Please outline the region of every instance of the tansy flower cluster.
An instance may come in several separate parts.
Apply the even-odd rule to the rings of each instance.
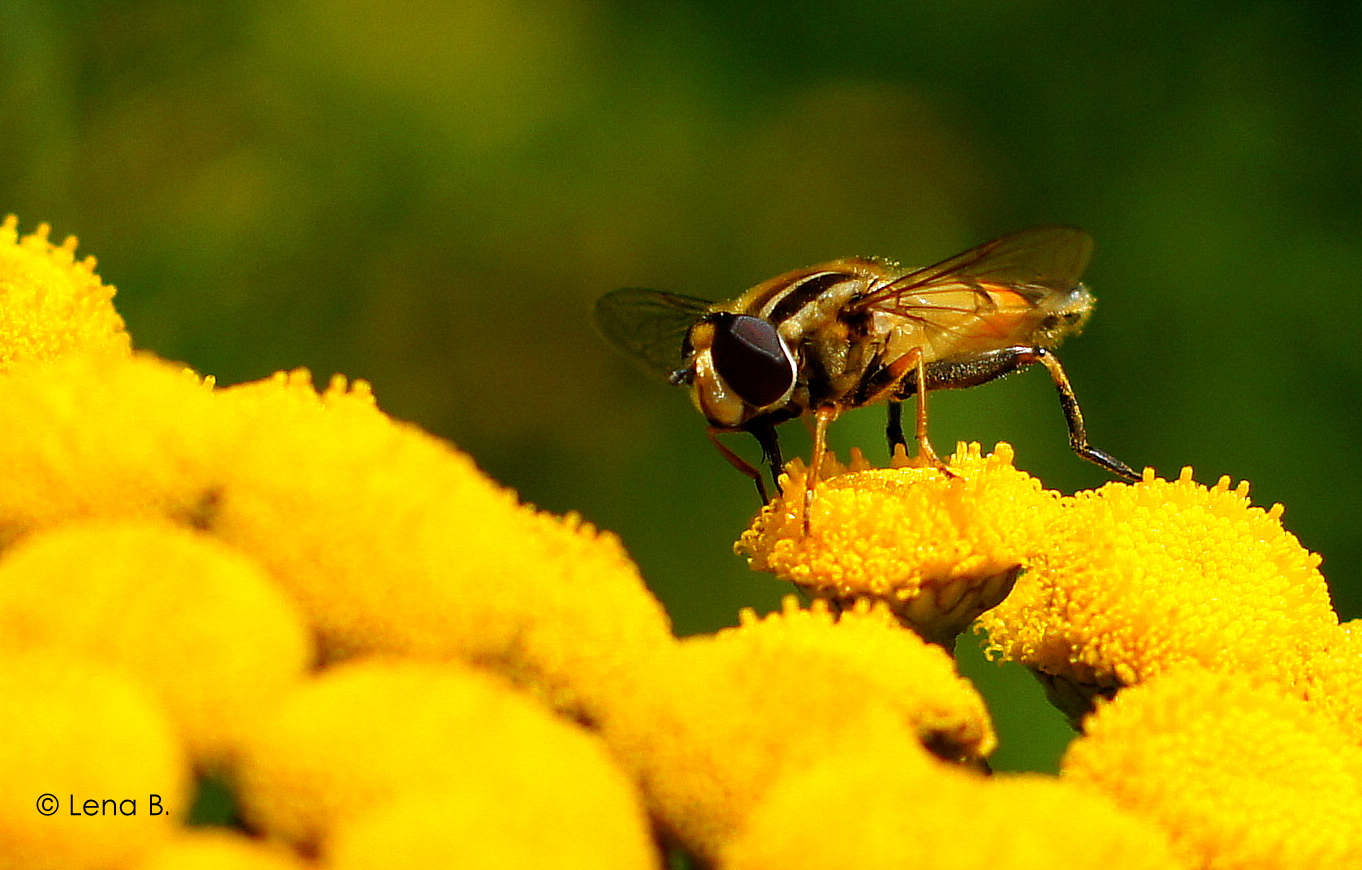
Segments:
[[[1013,466],[1010,448],[958,450],[951,475],[903,463],[886,470],[826,461],[807,529],[800,497],[773,500],[738,543],[739,553],[803,590],[774,614],[741,613],[734,629],[679,640],[617,538],[578,519],[526,507],[449,444],[383,414],[366,384],[336,378],[319,391],[305,371],[232,387],[133,349],[91,258],[76,261],[74,240],[53,246],[45,228],[21,238],[12,217],[0,229],[0,633],[0,794],[0,868],[293,868],[732,868],[1280,868],[1362,865],[1362,724],[1351,701],[1362,682],[1362,648],[1350,626],[1337,624],[1315,558],[1239,488],[1154,477],[1063,498]],[[1057,776],[987,774],[997,739],[983,699],[957,672],[949,650],[970,622],[986,630],[993,654],[1032,667],[1082,729]],[[197,825],[190,807],[215,787],[230,794],[231,812]],[[794,463],[784,491],[802,496],[802,467]]]

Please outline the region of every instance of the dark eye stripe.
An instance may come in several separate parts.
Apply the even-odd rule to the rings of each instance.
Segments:
[[[714,318],[715,331],[711,352],[715,370],[734,392],[751,406],[763,407],[779,400],[794,383],[794,368],[774,327],[770,322],[753,316],[719,313]]]

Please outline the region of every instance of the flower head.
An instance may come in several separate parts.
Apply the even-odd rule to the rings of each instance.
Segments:
[[[156,692],[197,762],[209,766],[222,762],[312,663],[311,643],[296,608],[255,563],[203,533],[159,520],[76,522],[26,537],[0,557],[0,651],[52,647],[121,668]]]
[[[1163,673],[1105,703],[1085,722],[1086,734],[1072,743],[1063,761],[1064,778],[1105,792],[1124,808],[1158,824],[1172,836],[1177,852],[1194,866],[1218,870],[1341,867],[1362,865],[1362,749],[1318,708],[1276,686],[1255,683],[1250,676],[1216,673],[1193,666]]]
[[[49,227],[43,223],[35,233],[21,237],[17,234],[17,220],[12,214],[0,224],[0,373],[22,362],[45,361],[74,353],[125,356],[130,352],[130,342],[122,320],[111,305],[115,289],[102,283],[94,271],[94,257],[75,261],[76,238],[68,237],[60,247],[49,243]]]
[[[334,832],[396,800],[466,802],[465,816],[449,822],[459,830],[475,830],[480,822],[510,832],[535,822],[521,814],[552,805],[559,816],[573,820],[573,825],[552,830],[557,836],[570,836],[573,828],[591,828],[614,842],[625,868],[647,864],[629,857],[649,855],[649,835],[634,790],[609,758],[598,739],[484,673],[452,664],[374,658],[334,666],[289,697],[274,719],[258,729],[241,765],[237,785],[247,818],[260,829],[291,843],[326,846]],[[419,818],[405,831],[427,830]]]
[[[0,547],[27,533],[82,518],[166,518],[193,526],[206,524],[222,482],[224,457],[231,455],[230,434],[214,408],[210,387],[182,367],[143,355],[117,360],[76,355],[41,366],[24,366],[0,378],[0,465]]]
[[[949,646],[962,629],[1008,594],[1023,563],[1033,555],[1046,523],[1058,510],[1059,495],[1043,490],[1039,481],[1012,467],[1011,446],[1002,443],[987,457],[973,444],[961,446],[951,460],[951,476],[929,467],[870,468],[857,459],[848,470],[829,462],[829,476],[818,483],[807,535],[803,531],[802,501],[804,488],[803,467],[793,462],[784,495],[768,504],[735,546],[739,554],[747,555],[754,570],[768,571],[817,597],[845,603],[862,597],[885,602],[900,619],[930,640]]]
[[[714,858],[773,784],[841,747],[854,746],[873,754],[883,746],[905,746],[925,761],[924,746],[953,759],[978,759],[993,749],[995,738],[980,697],[956,673],[946,652],[900,627],[884,607],[857,606],[835,618],[823,601],[801,610],[790,597],[781,613],[761,619],[748,612],[740,627],[709,636],[688,638],[638,672],[646,678],[633,687],[631,703],[610,709],[601,727],[612,749],[642,783],[652,811],[670,835],[700,854]]]
[[[1069,499],[1045,529],[1041,549],[1006,601],[980,619],[995,652],[1028,665],[1065,690],[1078,693],[1076,715],[1084,712],[1083,698],[1140,682],[1168,668],[1194,663],[1213,669],[1243,673],[1288,687],[1299,685],[1306,663],[1337,623],[1317,557],[1281,526],[1281,506],[1265,510],[1249,505],[1246,483],[1231,489],[1227,477],[1211,488],[1195,483],[1188,469],[1176,480],[1166,481],[1149,474],[1138,484],[1113,483]]]
[[[883,749],[878,753],[834,751],[809,769],[780,781],[751,815],[746,827],[725,850],[721,870],[818,870],[835,867],[882,870],[910,867],[948,867],[957,870],[1046,870],[1057,867],[1096,870],[1170,870],[1185,866],[1174,860],[1166,834],[1148,822],[1123,811],[1103,795],[1051,777],[1035,775],[983,777],[929,763],[900,750]]]
[[[63,652],[45,650],[28,653],[0,653],[0,722],[4,723],[4,739],[0,741],[0,777],[4,798],[0,806],[0,868],[19,870],[95,870],[126,866],[167,839],[189,810],[188,769],[169,721],[148,690],[127,676]]]
[[[221,390],[215,395],[239,438],[226,469],[212,531],[264,564],[302,604],[330,659],[375,652],[471,660],[497,668],[564,709],[589,718],[614,692],[617,671],[630,668],[653,647],[673,642],[665,610],[649,591],[617,539],[572,517],[553,517],[520,504],[513,493],[485,477],[467,455],[440,440],[380,412],[367,385],[336,379],[319,395],[305,371]]]

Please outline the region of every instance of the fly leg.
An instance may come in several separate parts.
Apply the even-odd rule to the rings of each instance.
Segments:
[[[748,429],[757,440],[762,450],[763,458],[767,464],[772,481],[778,494],[782,492],[779,477],[783,469],[784,464],[775,426],[769,422],[765,422],[758,425],[750,425]],[[768,501],[763,491],[763,502]],[[763,488],[759,484],[759,492]]]
[[[1057,390],[1069,433],[1071,449],[1079,456],[1105,469],[1114,475],[1136,482],[1141,481],[1141,476],[1125,463],[1089,443],[1081,411],[1070,383],[1057,357],[1044,348],[1032,348],[1035,358],[1046,367]]]
[[[927,385],[938,388],[963,388],[985,383],[1020,368],[1038,362],[1045,366],[1057,391],[1068,429],[1071,449],[1078,455],[1117,476],[1137,482],[1142,477],[1123,462],[1089,443],[1084,420],[1072,387],[1057,357],[1045,347],[1016,346],[987,352],[963,359],[938,361],[930,366],[927,373]]]
[[[891,459],[894,455],[898,445],[903,445],[906,456],[907,448],[907,443],[902,424],[902,401],[890,397],[887,404],[887,416],[886,435]]]
[[[902,425],[901,395],[906,395],[905,382],[911,372],[915,375],[916,409],[915,436],[918,446],[919,456],[932,466],[949,476],[955,476],[935,452],[927,436],[926,386],[929,382],[924,356],[920,348],[913,348],[878,371],[874,379],[874,386],[859,397],[860,404],[868,404],[887,397],[889,401],[886,433],[892,458],[895,445],[900,444],[907,445]]]
[[[767,503],[769,499],[760,470],[748,462],[719,440],[718,436],[725,431],[711,427],[707,427],[706,431],[712,443],[725,459],[737,470],[754,481],[763,504]]]
[[[803,501],[803,535],[808,538],[810,531],[810,518],[815,488],[820,474],[826,447],[826,436],[827,426],[838,416],[838,409],[834,406],[822,406],[815,413],[814,437],[813,450],[806,478],[806,483]]]

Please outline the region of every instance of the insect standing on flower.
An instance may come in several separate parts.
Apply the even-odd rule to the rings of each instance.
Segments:
[[[768,496],[760,471],[718,440],[718,434],[746,431],[756,437],[776,487],[783,463],[775,425],[812,413],[814,442],[804,501],[806,526],[826,442],[826,428],[842,411],[886,401],[890,449],[905,443],[900,402],[917,395],[915,437],[923,459],[950,474],[927,439],[926,392],[976,386],[1037,362],[1045,366],[1058,392],[1074,452],[1120,477],[1138,481],[1139,475],[1125,463],[1091,445],[1075,395],[1053,349],[1066,335],[1078,331],[1091,313],[1094,299],[1080,280],[1092,250],[1092,238],[1081,229],[1046,225],[999,238],[928,267],[909,269],[875,258],[845,258],[795,270],[763,282],[730,302],[715,302],[647,289],[626,288],[606,294],[596,303],[595,322],[608,340],[675,385],[689,385],[695,406],[707,417],[710,439],[733,466],[754,480],[764,502]]]

